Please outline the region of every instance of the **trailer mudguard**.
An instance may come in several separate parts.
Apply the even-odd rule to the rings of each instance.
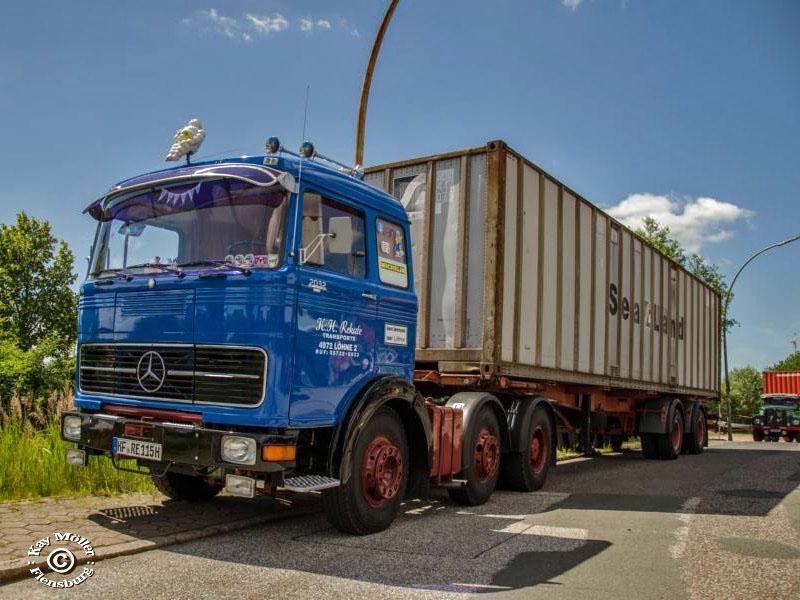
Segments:
[[[408,441],[409,459],[411,463],[406,495],[410,497],[426,494],[431,462],[432,440],[432,430],[423,398],[409,381],[399,377],[387,376],[372,382],[356,398],[337,427],[331,441],[329,468],[329,474],[343,482],[348,481],[352,474],[350,460],[356,439],[378,408],[387,404],[397,411],[403,423]]]
[[[684,415],[684,425],[686,422],[686,412],[681,401],[674,398],[656,398],[658,399],[647,400],[640,408],[639,433],[647,433],[662,434],[667,433],[668,424],[671,423],[673,415],[675,410],[681,410]]]
[[[507,452],[511,450],[508,423],[505,410],[497,397],[491,394],[483,392],[459,392],[450,397],[446,403],[446,406],[462,410],[463,414],[463,429],[465,437],[470,430],[471,420],[475,417],[483,406],[487,404],[492,407],[497,417],[500,429],[502,452]]]
[[[540,406],[544,407],[550,419],[552,429],[551,442],[551,466],[556,466],[556,453],[558,437],[556,429],[554,412],[548,399],[544,397],[514,399],[506,410],[510,444],[509,448],[510,452],[520,453],[524,452],[529,441],[522,437],[523,426],[531,417],[534,410]]]

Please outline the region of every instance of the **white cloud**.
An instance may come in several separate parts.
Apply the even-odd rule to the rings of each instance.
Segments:
[[[568,8],[573,11],[577,10],[578,7],[582,4],[583,0],[561,0],[562,5]]]
[[[280,13],[275,13],[271,15],[261,15],[246,13],[237,18],[224,15],[214,8],[196,11],[193,16],[182,19],[181,23],[189,28],[206,33],[211,33],[239,41],[250,43],[258,36],[265,37],[284,32],[292,28],[288,19]],[[330,31],[333,27],[331,20],[320,18],[302,18],[297,20],[297,25],[302,32],[308,33],[316,30],[323,31]],[[359,32],[345,20],[340,20],[341,30],[359,38]]]
[[[279,33],[289,28],[289,22],[284,16],[279,13],[275,13],[274,15],[270,16],[265,15],[261,16],[250,14],[245,15],[248,23],[257,33],[267,35],[274,33]]]
[[[197,11],[194,16],[182,20],[182,25],[204,32],[217,34],[231,39],[248,43],[252,41],[252,36],[246,30],[242,23],[235,18],[226,16],[220,13],[214,8]]]
[[[700,197],[693,199],[677,199],[672,197],[647,193],[636,193],[629,196],[617,204],[607,209],[607,213],[633,229],[641,226],[645,217],[652,217],[662,225],[669,227],[672,235],[690,252],[699,252],[704,244],[721,242],[733,237],[733,232],[729,227],[738,221],[753,216],[753,212],[731,203],[708,197]]]

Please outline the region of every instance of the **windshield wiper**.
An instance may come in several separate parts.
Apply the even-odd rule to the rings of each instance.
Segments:
[[[252,273],[251,269],[237,265],[228,261],[220,260],[203,260],[197,261],[177,264],[178,267],[189,267],[208,266],[217,269],[224,267],[236,270],[244,275],[248,276]]]
[[[185,276],[185,273],[180,269],[173,268],[160,263],[147,262],[128,266],[120,271],[126,278],[130,277],[128,270],[138,268],[152,268],[159,269],[163,272],[167,272],[175,274],[177,277],[181,278]]]

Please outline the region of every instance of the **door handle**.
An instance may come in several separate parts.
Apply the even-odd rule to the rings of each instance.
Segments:
[[[367,291],[363,291],[361,295],[362,298],[372,301],[377,301],[378,299],[377,295],[373,293]]]

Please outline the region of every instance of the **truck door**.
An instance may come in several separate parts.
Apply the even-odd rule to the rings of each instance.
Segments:
[[[349,203],[308,190],[303,193],[301,239],[297,249],[298,264],[297,337],[294,357],[293,384],[289,414],[291,425],[330,425],[336,422],[344,400],[348,399],[375,370],[375,354],[377,296],[375,285],[367,280],[367,251],[364,213]]]
[[[381,373],[397,375],[411,379],[413,373],[416,332],[417,301],[412,287],[409,273],[408,238],[406,229],[400,224],[391,220],[379,217],[375,221],[376,258],[379,287],[376,369]]]

